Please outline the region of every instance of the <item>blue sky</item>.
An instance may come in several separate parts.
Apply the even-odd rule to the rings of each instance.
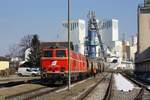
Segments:
[[[60,29],[62,20],[66,20],[67,18],[67,0],[0,0],[0,52],[0,56],[4,55],[8,52],[8,48],[9,46],[20,42],[20,39],[24,36],[28,34],[38,34],[41,41],[50,41],[56,38],[56,34],[60,32]],[[119,20],[119,34],[124,33],[126,33],[127,38],[137,32],[137,27],[136,23],[137,19],[137,14],[136,9],[137,11],[137,5],[143,1],[145,0],[71,0],[71,19],[77,19],[79,18],[87,20],[87,14],[89,10],[93,10],[96,12],[97,18],[108,19],[115,18]]]

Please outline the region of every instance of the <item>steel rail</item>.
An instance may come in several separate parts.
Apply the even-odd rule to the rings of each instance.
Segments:
[[[5,100],[16,100],[14,99],[20,98],[22,100],[28,100],[41,96],[45,94],[48,94],[49,93],[57,90],[61,88],[58,87],[54,88],[49,89],[51,88],[48,89],[47,87],[44,87],[40,88],[29,91],[24,92],[9,96],[5,97]],[[45,90],[45,91],[44,92],[44,90]],[[42,92],[39,92],[40,91]]]
[[[98,85],[109,75],[105,75],[103,78],[98,81],[95,85],[91,87],[86,91],[84,91],[86,92],[82,94],[78,97],[77,98],[76,100],[82,100],[86,98]]]
[[[145,85],[138,81],[134,79],[126,74],[123,73],[122,75],[134,83],[140,87],[145,89],[150,92],[150,89],[146,86],[148,85]]]
[[[122,75],[134,83],[140,87],[141,87],[140,91],[136,97],[135,96],[134,100],[142,100],[143,99],[144,91],[144,90],[148,90],[146,91],[150,92],[150,89],[146,86],[148,85],[145,85],[142,83],[134,79],[128,75],[126,74],[122,74]]]
[[[23,92],[16,94],[5,97],[6,100],[17,100],[15,99],[19,100],[16,98],[20,98],[18,99],[20,100],[21,97],[21,100],[28,100],[36,98],[44,95],[58,90],[61,89],[65,88],[67,86],[63,84],[64,85],[62,85],[58,87],[52,88],[48,90],[43,91],[45,90],[43,89],[48,89],[48,87],[43,87],[36,89],[24,92]],[[76,82],[73,82],[73,84],[75,84],[83,80],[80,80]],[[42,91],[43,92],[38,92],[38,91]]]
[[[113,79],[113,74],[112,72],[111,77],[108,88],[107,89],[106,93],[103,100],[110,100],[112,92]]]
[[[11,81],[6,83],[2,83],[0,84],[0,88],[6,87],[10,87],[19,85],[29,83],[39,83],[41,79],[31,79],[33,80],[27,79],[29,80],[16,81]]]
[[[142,100],[142,97],[144,93],[144,88],[141,88],[140,92],[138,94],[135,98],[134,100]]]

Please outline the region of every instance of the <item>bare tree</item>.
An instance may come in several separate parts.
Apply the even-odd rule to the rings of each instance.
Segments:
[[[24,58],[24,54],[25,50],[31,47],[31,43],[33,36],[33,34],[29,34],[31,35],[27,35],[22,38],[20,44],[19,43],[20,50],[21,58]]]
[[[19,55],[19,48],[18,44],[12,44],[14,45],[10,45],[8,51],[9,49],[8,53],[9,51],[8,55],[12,58],[13,57],[18,57]]]

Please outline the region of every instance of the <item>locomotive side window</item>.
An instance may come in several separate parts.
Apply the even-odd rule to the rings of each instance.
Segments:
[[[56,53],[56,57],[66,57],[66,53],[65,50],[57,50]]]
[[[52,57],[52,51],[44,51],[44,57]]]

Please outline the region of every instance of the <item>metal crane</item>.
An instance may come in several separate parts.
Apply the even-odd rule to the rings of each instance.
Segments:
[[[88,41],[92,41],[95,37],[91,38],[93,37],[89,37],[92,36],[91,33],[95,32],[97,35],[99,42],[100,48],[101,58],[105,59],[105,54],[103,45],[100,32],[99,29],[98,23],[96,19],[95,12],[94,11],[90,11],[88,15],[89,20],[88,23]],[[88,45],[89,48],[93,48],[93,45],[89,44]],[[91,51],[89,51],[88,54],[89,56],[91,53]],[[95,44],[94,46],[96,49],[97,44]]]

